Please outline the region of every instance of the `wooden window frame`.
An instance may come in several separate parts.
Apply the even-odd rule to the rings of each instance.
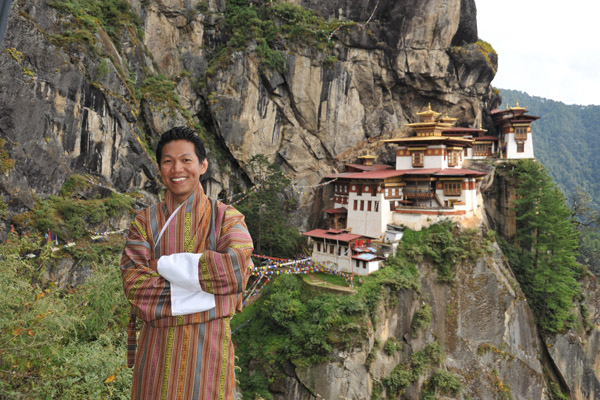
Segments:
[[[424,167],[424,157],[425,155],[423,150],[418,150],[420,151],[411,151],[412,166],[415,167]]]
[[[448,153],[448,166],[453,167],[455,167],[459,165],[460,153],[460,151],[454,150],[450,150]]]
[[[462,194],[462,182],[458,181],[452,181],[448,182],[444,182],[443,185],[444,186],[443,191],[445,196],[461,196]]]

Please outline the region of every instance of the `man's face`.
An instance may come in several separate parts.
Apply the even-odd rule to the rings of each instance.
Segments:
[[[199,183],[199,177],[207,171],[208,163],[206,159],[200,162],[195,152],[195,147],[193,143],[186,140],[175,140],[165,144],[163,148],[160,163],[160,169],[161,177],[163,182],[171,192],[176,200],[180,203],[187,199]]]

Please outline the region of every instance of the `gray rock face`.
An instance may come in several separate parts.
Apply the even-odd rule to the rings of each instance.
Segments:
[[[157,192],[156,168],[138,138],[142,132],[136,129],[131,109],[119,98],[125,91],[113,67],[106,73],[104,91],[92,83],[86,73],[94,70],[91,65],[87,71],[81,64],[93,61],[82,55],[78,61],[48,41],[49,35],[56,30],[55,13],[42,2],[16,2],[4,43],[5,49],[0,56],[0,135],[7,140],[7,149],[15,162],[14,169],[0,180],[3,194],[9,197],[11,208],[20,212],[33,206],[34,196],[44,197],[57,193],[65,179],[74,172],[87,173],[103,177],[121,191],[137,189]]]
[[[589,275],[584,278],[583,289],[586,299],[585,303],[589,311],[589,318],[591,326],[587,328],[585,332],[572,331],[564,334],[544,338],[549,355],[560,376],[568,387],[571,398],[588,400],[600,398],[600,350],[600,294],[600,287],[595,277]]]
[[[281,165],[297,186],[316,185],[325,174],[338,169],[368,147],[382,156],[381,161],[391,161],[386,148],[374,143],[397,133],[428,104],[458,117],[462,125],[481,121],[481,112],[492,99],[489,84],[495,72],[495,60],[487,60],[475,44],[477,33],[474,0],[294,2],[313,9],[325,18],[355,21],[357,26],[334,34],[336,62],[326,64],[312,48],[302,48],[286,53],[287,72],[283,74],[263,70],[251,45],[247,51],[234,54],[229,62],[208,79],[206,88],[199,90],[195,82],[204,77],[212,50],[223,42],[226,1],[209,1],[203,10],[193,2],[178,0],[140,2],[131,0],[132,9],[141,17],[143,36],[136,35],[134,27],[122,28],[117,41],[100,28],[93,37],[96,54],[80,44],[53,45],[68,21],[41,0],[15,1],[4,46],[22,54],[20,58],[7,51],[0,53],[0,135],[8,139],[7,147],[17,166],[0,183],[13,211],[22,211],[32,206],[34,195],[46,196],[55,193],[67,176],[75,172],[99,175],[122,191],[137,189],[158,193],[157,168],[140,140],[153,146],[159,133],[175,125],[202,123],[221,149],[210,156],[212,167],[206,184],[211,195],[233,195],[234,187],[246,187],[253,178],[243,167],[252,156],[261,153]],[[172,109],[147,95],[139,98],[132,93],[146,76],[161,74],[174,82],[179,106]],[[302,194],[295,222],[307,229],[314,197],[311,190]]]

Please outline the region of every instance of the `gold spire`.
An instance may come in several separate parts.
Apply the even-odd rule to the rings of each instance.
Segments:
[[[431,109],[431,105],[432,104],[428,103],[428,109],[425,111],[417,113],[418,116],[422,117],[424,123],[425,122],[432,122],[441,114],[437,112],[436,112]]]
[[[517,100],[516,102],[516,106],[514,107],[509,108],[512,110],[524,110],[525,108],[519,106],[519,102]]]
[[[371,165],[373,164],[373,160],[378,157],[374,155],[370,155],[369,149],[368,148],[366,154],[358,157],[358,158],[363,160],[363,165]]]

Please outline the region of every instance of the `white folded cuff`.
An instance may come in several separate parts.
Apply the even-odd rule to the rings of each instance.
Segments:
[[[202,291],[199,280],[198,269],[199,261],[202,254],[192,253],[176,253],[169,255],[159,257],[157,264],[157,271],[160,275],[171,283],[179,286],[184,289],[191,291]]]
[[[213,294],[201,291],[189,291],[175,284],[171,284],[171,311],[173,316],[184,315],[207,311],[215,307],[215,299]]]

